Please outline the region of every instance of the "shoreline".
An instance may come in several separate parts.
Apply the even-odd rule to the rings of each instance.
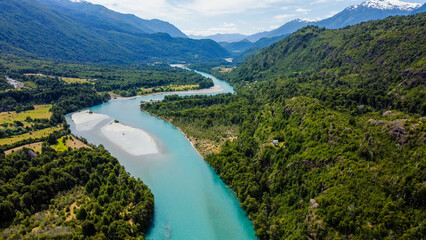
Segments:
[[[134,156],[138,156],[161,153],[154,137],[142,129],[133,127],[116,121],[110,116],[96,113],[92,113],[88,110],[84,111],[76,112],[70,116],[71,121],[75,124],[77,131],[90,131],[99,127],[100,133],[110,142],[116,147],[120,148],[123,151]],[[105,122],[108,118],[110,122]]]
[[[176,94],[181,93],[186,93],[191,94],[195,93],[206,94],[219,92],[219,90],[224,90],[223,88],[217,85],[214,85],[213,87],[207,88],[191,90],[181,91],[170,91],[151,93],[143,95],[139,95],[128,97],[118,97],[112,98],[106,102],[112,102],[128,100],[135,99],[141,97],[152,96],[165,94],[176,93]],[[158,100],[156,101],[160,101],[162,100]]]
[[[204,160],[205,162],[205,158],[208,156],[203,156],[200,151],[196,148],[196,142],[189,137],[187,135],[182,129],[174,124],[173,123],[172,119],[167,119],[148,112],[141,109],[141,110],[149,115],[157,118],[167,122],[169,123],[179,130],[184,136],[194,149]]]

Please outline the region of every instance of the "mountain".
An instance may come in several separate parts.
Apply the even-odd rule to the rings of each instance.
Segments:
[[[56,0],[35,0],[46,6],[52,8],[52,10],[60,12],[60,13],[79,17],[77,19],[83,24],[90,26],[96,25],[96,27],[107,26],[111,28],[112,25],[115,29],[119,29],[131,32],[148,33],[166,33],[173,37],[188,37],[174,26],[167,22],[155,19],[151,20],[147,20],[139,18],[132,14],[123,14],[110,10],[103,6],[94,4],[84,1]]]
[[[135,27],[140,21],[132,15],[124,15],[112,12],[108,9],[86,3],[77,3],[82,4],[81,11],[66,6],[74,4],[70,2],[63,3],[56,1],[41,0],[42,2],[26,0],[6,0],[0,2],[0,48],[2,53],[9,53],[35,57],[40,57],[52,59],[92,62],[127,63],[137,63],[157,61],[198,61],[226,57],[229,53],[213,40],[194,40],[186,38],[174,38],[165,33],[159,33],[149,34],[146,26]],[[101,12],[94,15],[93,12]],[[56,7],[62,5],[66,7]]]
[[[251,44],[249,48],[245,49],[244,50],[244,51],[237,56],[234,57],[233,62],[237,63],[241,63],[245,61],[248,57],[252,56],[261,49],[267,47],[268,47],[288,36],[289,34],[285,35],[268,38],[263,38],[254,43]],[[227,49],[226,46],[225,49]]]
[[[265,47],[267,47],[277,42],[287,36],[288,34],[284,35],[268,38],[265,37],[260,39],[255,42],[250,42],[250,41],[246,39],[242,40],[243,41],[228,43],[230,42],[220,42],[219,44],[228,51],[232,55],[239,58],[234,59],[234,62],[243,62],[240,60],[236,60],[239,59],[244,59],[245,61],[245,58],[241,58],[240,54],[241,55],[247,51],[253,52]]]
[[[219,42],[219,44],[232,54],[237,54],[237,55],[250,48],[252,48],[251,47],[253,43],[246,39],[236,42]]]
[[[349,7],[334,16],[311,24],[322,27],[333,29],[341,28],[349,25],[353,25],[362,22],[381,19],[388,17],[388,16],[405,15],[411,14],[415,10],[420,8],[421,4],[415,3],[411,3],[403,2],[396,0],[370,0],[360,4]]]
[[[221,33],[213,35],[207,36],[203,36],[191,35],[189,36],[193,39],[209,39],[213,40],[217,42],[237,42],[241,41],[247,37],[247,35],[239,34],[219,34]]]
[[[202,36],[195,36],[199,39],[211,39],[217,42],[239,42],[245,39],[251,42],[255,42],[263,38],[271,38],[290,34],[300,29],[309,25],[313,25],[333,29],[342,28],[350,25],[354,25],[363,22],[381,19],[391,16],[415,14],[417,13],[424,12],[426,7],[418,3],[409,3],[396,0],[369,0],[360,4],[348,7],[341,12],[329,18],[318,21],[310,21],[299,19],[294,20],[286,23],[280,27],[271,31],[266,31],[246,36],[238,34],[218,34],[211,36],[200,37]],[[237,49],[238,52],[244,52],[244,49]]]
[[[280,27],[274,30],[266,32],[257,33],[247,37],[248,40],[255,42],[262,38],[269,38],[286,35],[290,34],[296,31],[301,28],[313,23],[305,20],[297,19],[286,23]]]
[[[269,34],[269,32],[268,31],[264,31],[262,32],[256,33],[252,35],[246,37],[245,39],[250,40],[248,41],[255,42],[259,40],[259,39],[266,38]]]
[[[416,14],[421,13],[426,11],[426,3],[424,4],[420,7],[419,8],[414,10],[413,12],[412,10],[412,14]]]
[[[143,104],[143,109],[173,122],[191,138],[201,153],[207,151],[205,159],[235,193],[252,221],[256,230],[256,235],[260,240],[295,239],[423,239],[426,199],[425,172],[426,126],[426,113],[425,58],[426,12],[415,15],[390,17],[383,20],[371,21],[340,29],[328,29],[310,26],[301,29],[271,46],[262,50],[228,74],[227,80],[233,84],[237,94],[216,96],[210,98],[192,97],[167,99],[167,101]],[[212,150],[212,145],[221,147]]]
[[[333,29],[342,28],[349,25],[354,25],[363,22],[374,20],[382,19],[390,16],[414,14],[425,11],[425,5],[421,6],[421,4],[404,2],[397,0],[369,0],[357,5],[352,6],[345,9],[341,12],[329,18],[318,21],[308,21],[297,19],[289,22],[274,30],[267,32],[261,32],[246,37],[246,39],[255,42],[262,38],[269,38],[281,36],[292,33],[305,26],[312,25]]]
[[[256,53],[260,49],[269,46],[301,28],[311,24],[311,22],[305,20],[297,19],[292,21],[291,21],[272,31],[268,32],[262,32],[248,36],[243,40],[238,42],[226,43],[221,43],[219,44],[231,53],[231,54],[235,56],[234,62],[243,62],[247,57],[251,56]]]

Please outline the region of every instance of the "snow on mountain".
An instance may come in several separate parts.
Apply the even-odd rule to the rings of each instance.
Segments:
[[[404,2],[397,0],[370,0],[357,5],[351,7],[349,8],[355,9],[359,7],[365,7],[378,9],[385,10],[393,10],[397,9],[405,11],[410,11],[418,8],[422,5],[419,3],[414,3]]]

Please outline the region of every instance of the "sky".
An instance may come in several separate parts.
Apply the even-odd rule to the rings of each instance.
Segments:
[[[318,20],[330,17],[349,6],[361,3],[365,0],[87,0],[85,1],[103,5],[108,8],[123,13],[131,13],[141,18],[148,19],[158,19],[170,22],[177,27],[187,35],[212,35],[218,33],[232,33],[251,34],[259,32],[272,30],[291,20],[297,19]],[[424,0],[410,0],[410,2],[424,3]]]

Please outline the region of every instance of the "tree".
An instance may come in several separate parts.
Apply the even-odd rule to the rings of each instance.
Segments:
[[[93,222],[91,221],[86,220],[83,224],[82,227],[82,232],[84,236],[92,236],[97,233],[95,226]]]
[[[85,220],[87,217],[87,213],[85,208],[81,208],[78,212],[76,216],[77,219],[80,220]]]

